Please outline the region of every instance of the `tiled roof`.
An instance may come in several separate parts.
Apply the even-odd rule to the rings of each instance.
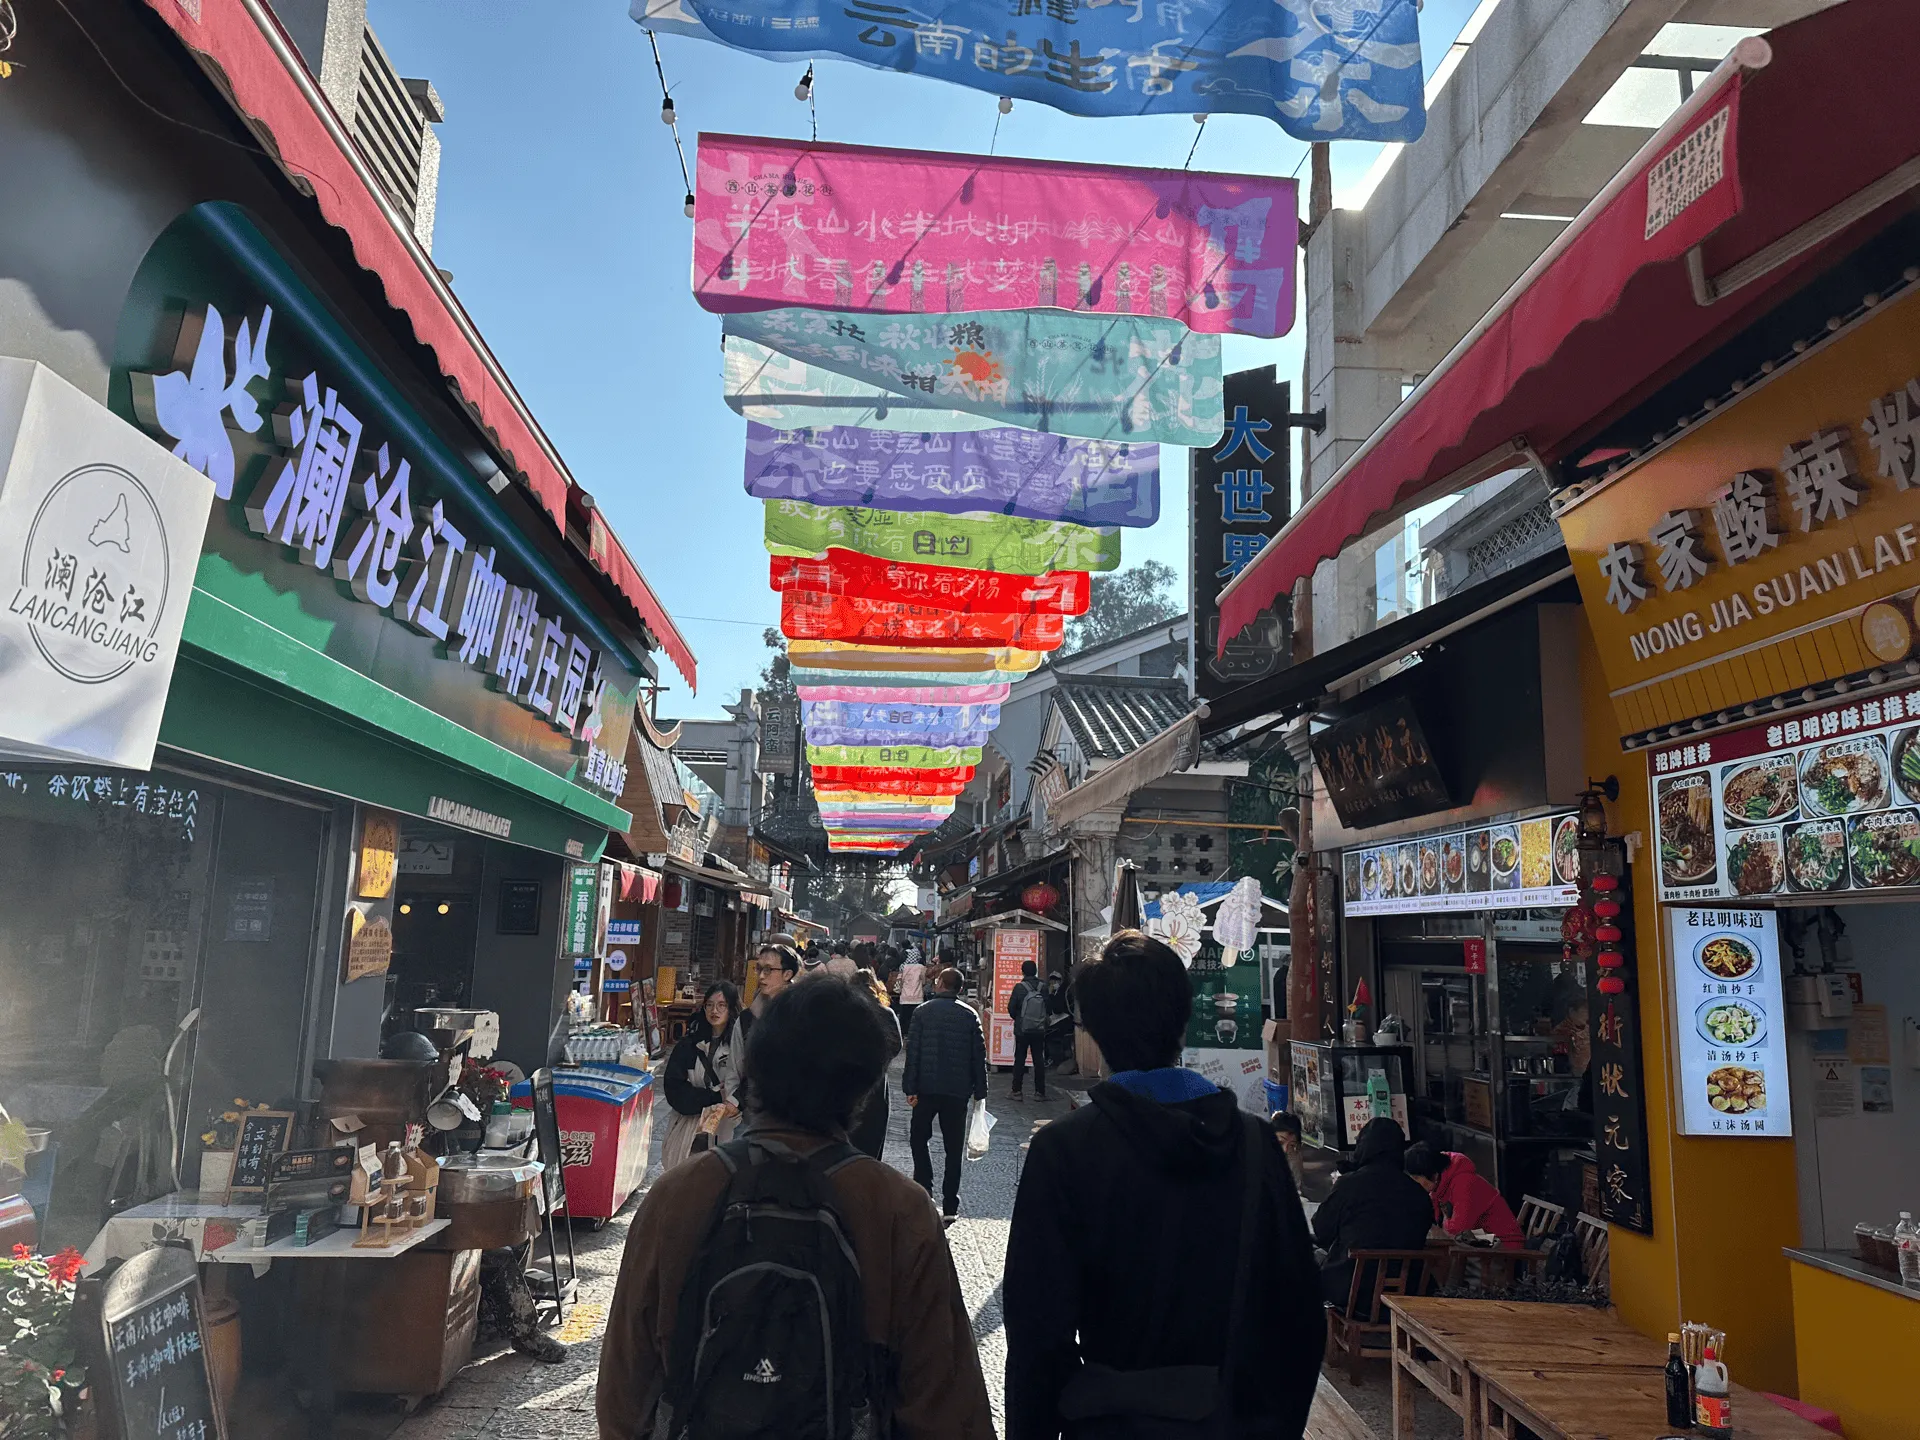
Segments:
[[[1184,682],[1176,679],[1109,676],[1062,676],[1058,681],[1053,700],[1089,761],[1116,759],[1129,754],[1190,712],[1192,708]]]

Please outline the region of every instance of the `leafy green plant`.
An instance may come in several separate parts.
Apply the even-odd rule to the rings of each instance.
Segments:
[[[34,1255],[25,1245],[15,1245],[9,1259],[0,1259],[0,1440],[25,1440],[61,1436],[86,1379],[77,1357],[71,1321],[74,1280],[85,1261],[78,1251],[68,1248],[51,1257]]]

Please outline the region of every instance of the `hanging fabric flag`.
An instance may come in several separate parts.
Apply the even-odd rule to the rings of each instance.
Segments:
[[[1218,112],[1264,115],[1299,140],[1411,141],[1423,134],[1425,119],[1417,0],[1181,0],[1148,5],[1142,0],[1024,0],[1011,6],[992,0],[923,0],[914,8],[865,0],[630,0],[630,16],[649,30],[704,38],[774,59],[835,53],[866,65],[924,76],[1085,116]]]
[[[1197,332],[1278,337],[1294,324],[1298,185],[1290,179],[1127,168],[702,134],[698,144],[693,276],[696,301],[716,313],[799,306],[843,311],[968,313],[1042,307],[1169,319]]]
[[[1090,602],[1090,576],[1081,571],[1059,571],[1032,577],[946,566],[890,561],[834,547],[819,557],[775,556],[770,565],[771,586],[776,590],[797,589],[814,592],[967,611],[1048,613],[1071,616],[1085,613]]]
[[[864,701],[842,700],[815,700],[802,698],[803,725],[837,726],[872,730],[889,729],[903,732],[918,729],[945,728],[996,728],[1001,721],[1001,705],[995,702],[954,702],[902,700]]]
[[[916,744],[898,744],[889,746],[838,746],[807,745],[808,764],[818,767],[853,767],[939,769],[961,766],[974,767],[980,763],[982,752],[980,747],[934,747]]]
[[[994,708],[994,724],[998,724],[998,707],[1010,697],[1010,684],[937,684],[924,687],[875,687],[836,683],[812,684],[802,680],[795,685],[803,703],[840,703],[891,707],[896,705],[955,706],[989,706]]]
[[[796,429],[811,426],[855,426],[872,429],[943,431],[990,429],[1001,420],[941,407],[919,395],[919,403],[901,400],[890,390],[813,365],[754,342],[729,336],[723,344],[723,393],[727,404],[743,417],[777,429]]]
[[[1036,669],[1044,657],[1038,652],[1012,648],[902,647],[827,641],[794,640],[788,644],[788,657],[793,668],[813,670],[826,669],[887,674],[916,671],[940,674],[952,672],[964,681],[978,682],[978,672],[1006,672],[1017,675]],[[1001,678],[997,673],[986,678]]]
[[[897,793],[891,794],[853,788],[821,786],[819,792],[823,804],[852,805],[909,804],[952,812],[956,803],[956,796],[950,794],[913,797]]]
[[[999,423],[1060,435],[1203,446],[1216,442],[1224,429],[1221,337],[1193,334],[1175,323],[1134,315],[1091,315],[1058,310],[1001,311],[878,318],[817,310],[780,309],[725,316],[727,401],[738,413],[780,429],[849,424],[882,429],[964,430]],[[814,400],[847,400],[849,388],[886,416],[853,420],[805,413]],[[921,426],[912,419],[919,414],[940,416]],[[762,413],[762,408],[782,410],[782,419]]]
[[[847,427],[776,430],[749,421],[746,445],[745,489],[756,498],[805,500],[817,504],[962,514],[979,512],[1092,526],[1150,527],[1158,520],[1160,461],[1158,443],[1080,439],[1006,427],[957,434],[881,431]]]
[[[884,729],[865,730],[839,726],[809,726],[805,733],[808,745],[881,746],[894,746],[908,741],[904,732]],[[933,727],[911,733],[911,743],[935,747],[978,747],[986,744],[993,731],[988,728],[960,729],[945,727]]]
[[[769,500],[765,503],[765,545],[769,551],[806,558],[817,557],[831,548],[849,549],[877,558],[909,562],[927,561],[1035,576],[1058,570],[1101,572],[1118,569],[1121,557],[1120,532],[1067,523],[991,515],[949,515],[928,511],[883,511],[841,506],[821,506],[798,500]]]
[[[817,767],[815,771],[816,790],[819,795],[828,794],[836,783],[850,789],[934,795],[957,795],[972,779],[975,766],[918,770],[902,768],[855,767]]]
[[[788,590],[782,594],[781,631],[791,639],[837,640],[910,646],[959,645],[1010,646],[1043,651],[1055,649],[1063,642],[1065,620],[1062,616],[965,612]]]

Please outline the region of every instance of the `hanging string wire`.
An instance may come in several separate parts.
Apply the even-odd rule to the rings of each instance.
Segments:
[[[996,116],[989,148],[989,156],[993,156],[996,152],[998,134],[1005,115],[996,110]]]
[[[1199,144],[1211,115],[1205,115],[1198,118],[1195,138],[1185,162],[1182,170],[1190,170]]]
[[[657,37],[653,31],[648,29],[647,33],[658,78],[662,93],[663,105],[670,102],[670,90],[666,79]],[[686,195],[691,198],[693,194],[693,188],[680,135],[678,131],[676,115],[671,127]]]
[[[816,91],[817,83],[813,86],[809,86],[808,93],[808,99],[812,131],[811,138],[812,142],[818,142],[818,125]],[[810,66],[808,75],[812,75],[812,67]]]

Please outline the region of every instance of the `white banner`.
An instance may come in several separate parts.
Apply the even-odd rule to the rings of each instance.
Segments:
[[[139,770],[150,769],[213,496],[208,478],[37,362],[0,357],[0,643],[0,752],[23,759],[72,760]]]

